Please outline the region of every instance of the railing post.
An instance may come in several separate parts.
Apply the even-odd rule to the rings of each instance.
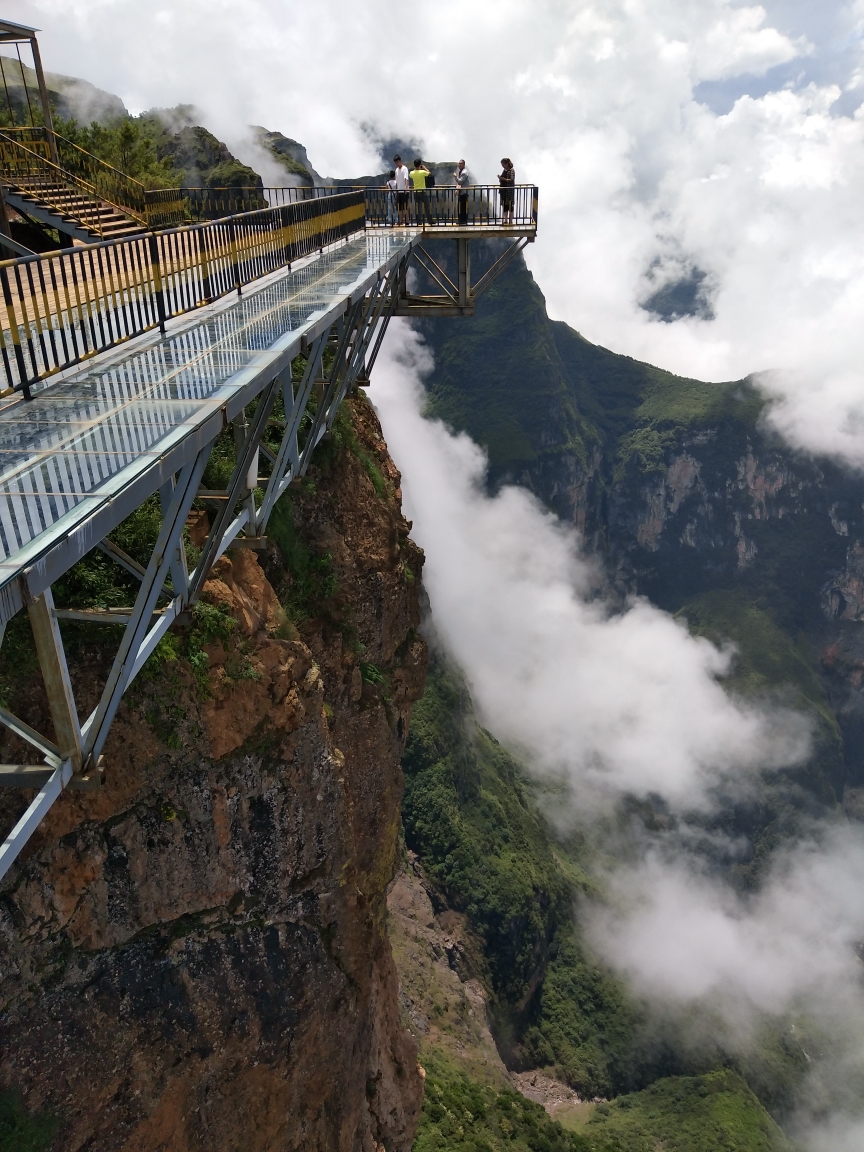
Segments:
[[[207,251],[207,237],[209,234],[209,229],[199,226],[196,233],[198,248],[199,260],[202,270],[203,303],[211,303],[211,290],[209,263]]]
[[[456,240],[457,246],[458,274],[458,303],[460,308],[468,307],[470,300],[470,239],[461,239]]]
[[[160,332],[164,335],[165,331],[166,313],[157,236],[152,233],[148,236],[150,259],[153,277],[157,312]]]
[[[36,36],[30,37],[30,43],[40,96],[41,104],[46,128],[51,159],[55,164],[59,164],[51,108]]]
[[[16,360],[18,367],[21,386],[24,396],[27,401],[32,400],[23,351],[21,347],[19,327],[15,312],[7,270],[4,266],[0,271],[0,277],[13,343]]]
[[[242,296],[242,288],[239,268],[236,237],[236,222],[232,217],[229,221],[230,238],[234,281],[238,296]]]

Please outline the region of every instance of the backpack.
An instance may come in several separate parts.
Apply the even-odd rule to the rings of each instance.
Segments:
[[[426,177],[426,187],[427,189],[435,186],[435,178],[433,173],[429,172]]]

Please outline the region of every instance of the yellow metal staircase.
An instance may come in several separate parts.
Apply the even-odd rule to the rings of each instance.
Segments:
[[[184,222],[183,198],[179,189],[148,190],[138,181],[119,171],[47,127],[0,128],[0,181],[5,199],[10,206],[42,224],[86,243],[126,237],[154,228],[178,225]]]

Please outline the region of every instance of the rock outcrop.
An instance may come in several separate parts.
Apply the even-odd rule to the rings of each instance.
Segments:
[[[416,634],[421,555],[400,512],[399,481],[367,401],[351,401],[352,424],[274,521],[274,544],[264,556],[235,549],[215,567],[204,597],[222,632],[206,637],[193,662],[183,636],[144,674],[122,707],[106,749],[107,781],[100,793],[66,793],[58,801],[0,890],[1,1083],[21,1093],[28,1108],[55,1112],[59,1120],[57,1147],[66,1152],[380,1152],[409,1152],[423,1095],[414,1040],[399,1022],[397,979],[386,931],[386,894],[396,861],[402,787],[400,764],[412,703],[423,692],[426,647]],[[287,553],[299,546],[329,574],[317,603],[292,621],[283,608],[296,582]],[[102,649],[82,648],[71,672],[83,710],[94,703],[107,659]],[[26,681],[14,703],[30,720],[47,723],[37,683]],[[3,808],[7,826],[16,814],[17,797]],[[19,756],[9,739],[2,755]]]

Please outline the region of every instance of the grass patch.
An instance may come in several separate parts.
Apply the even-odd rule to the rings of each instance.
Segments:
[[[277,545],[281,554],[283,577],[277,589],[280,601],[290,621],[296,626],[319,616],[329,616],[330,603],[338,592],[338,577],[330,553],[315,554],[295,527],[291,494],[287,493],[275,504],[268,528],[268,535]]]
[[[209,668],[209,658],[205,647],[218,641],[226,644],[236,626],[236,621],[224,606],[211,604],[200,600],[195,606],[193,613],[193,625],[186,640],[186,652],[199,691],[206,699],[210,694],[208,674]]]

